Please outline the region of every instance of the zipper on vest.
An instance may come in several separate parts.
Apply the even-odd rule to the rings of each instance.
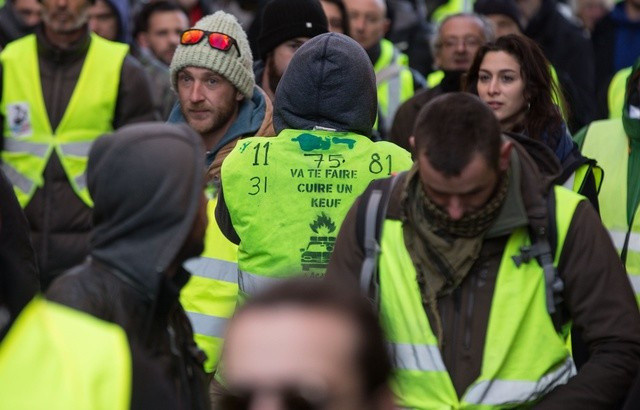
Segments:
[[[451,367],[450,372],[452,380],[456,380],[456,365],[455,350],[457,345],[458,331],[460,323],[461,317],[460,311],[461,309],[461,289],[459,285],[453,292],[454,309],[453,331],[451,345],[453,357],[453,360],[451,360]]]
[[[479,281],[478,279],[478,275],[472,275],[472,285],[470,289],[467,306],[466,317],[464,329],[465,329],[464,334],[463,346],[467,351],[470,347],[471,341],[471,328],[472,316],[474,307],[475,299],[475,291]],[[484,268],[481,268],[479,274],[484,271]]]

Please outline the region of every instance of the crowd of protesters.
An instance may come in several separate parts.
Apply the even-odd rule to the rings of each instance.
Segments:
[[[465,408],[632,409],[640,407],[640,222],[640,25],[640,0],[475,0],[6,0],[0,11],[0,365],[0,409],[413,409]]]

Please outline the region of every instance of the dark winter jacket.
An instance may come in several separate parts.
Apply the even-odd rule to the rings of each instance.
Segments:
[[[598,109],[598,118],[608,118],[607,97],[607,91],[612,78],[620,69],[632,66],[640,54],[640,21],[632,22],[626,16],[624,10],[625,2],[621,0],[610,13],[605,16],[596,24],[592,37],[593,46],[596,58],[595,63],[595,84],[597,95]]]
[[[570,382],[553,390],[535,407],[541,409],[562,409],[571,408],[612,409],[622,402],[640,366],[640,315],[625,271],[607,233],[593,209],[586,201],[578,205],[565,240],[558,266],[559,275],[564,282],[563,298],[565,319],[573,319],[573,327],[580,330],[591,354],[590,359]],[[443,326],[443,340],[442,357],[457,393],[461,396],[469,385],[480,375],[486,332],[499,265],[510,232],[541,215],[547,207],[544,197],[560,172],[559,165],[550,151],[539,143],[529,140],[523,140],[529,146],[526,150],[516,143],[511,165],[512,176],[507,199],[500,214],[486,235],[479,257],[457,290],[437,300]],[[327,272],[327,278],[356,286],[364,255],[356,236],[356,221],[357,199],[342,225]],[[388,219],[403,219],[403,211],[400,200],[404,183],[400,181],[393,192],[387,213]]]
[[[130,340],[142,346],[161,366],[165,375],[173,381],[173,386],[185,408],[201,409],[208,405],[202,366],[203,354],[196,347],[189,321],[179,302],[179,292],[189,279],[189,274],[181,267],[183,246],[189,240],[201,202],[204,184],[204,151],[200,137],[188,127],[156,123],[145,123],[125,127],[96,141],[89,155],[88,187],[95,204],[90,256],[83,264],[69,271],[54,282],[46,294],[50,299],[120,325],[125,329]]]
[[[72,189],[58,157],[54,152],[51,156],[43,174],[44,186],[38,189],[24,210],[30,225],[33,245],[38,259],[42,289],[45,290],[54,277],[83,260],[88,250],[88,234],[91,228],[91,209],[85,205]],[[52,129],[59,125],[78,80],[91,39],[88,34],[68,49],[63,50],[51,44],[40,30],[37,31],[39,67],[44,102]],[[130,123],[153,120],[154,116],[148,80],[140,65],[131,57],[127,55],[122,68],[113,122],[114,129]],[[4,118],[0,117],[0,123],[4,123]],[[3,75],[0,67],[0,81]]]
[[[541,47],[545,55],[559,73],[566,73],[575,86],[576,92],[580,94],[572,99],[585,105],[580,107],[581,111],[587,110],[590,114],[595,111],[594,68],[595,61],[592,47],[588,39],[580,28],[565,18],[557,9],[556,0],[542,0],[541,8],[528,24],[525,30],[525,34],[537,42]],[[563,74],[558,74],[562,84]],[[590,116],[587,121],[593,120]]]

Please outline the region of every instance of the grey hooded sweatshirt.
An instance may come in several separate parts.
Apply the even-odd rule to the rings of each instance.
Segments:
[[[310,130],[317,126],[364,135],[370,137],[377,113],[377,92],[373,67],[364,49],[348,36],[336,33],[326,33],[313,38],[297,51],[287,69],[276,91],[276,99],[274,107],[274,128],[278,134],[284,129]]]
[[[95,204],[89,259],[54,281],[46,294],[50,299],[118,324],[124,328],[130,339],[144,347],[162,366],[164,371],[174,382],[177,394],[185,408],[206,408],[207,400],[202,363],[204,359],[194,343],[191,326],[178,300],[180,290],[190,275],[180,267],[185,257],[184,248],[198,215],[204,184],[204,149],[200,137],[188,127],[157,123],[142,123],[125,127],[96,141],[89,155],[88,172],[88,187]],[[203,249],[194,249],[195,256]]]

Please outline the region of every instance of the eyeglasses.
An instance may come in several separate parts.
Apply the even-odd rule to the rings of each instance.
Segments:
[[[259,397],[269,396],[270,397],[278,397],[282,410],[320,410],[325,409],[328,402],[329,401],[325,394],[294,386],[286,386],[278,388],[252,388],[248,387],[229,389],[225,389],[220,398],[220,409],[225,410],[245,410],[251,408],[252,403]]]
[[[234,45],[240,57],[241,55],[240,50],[236,40],[227,34],[216,32],[212,32],[199,29],[190,29],[182,32],[180,44],[185,45],[193,45],[197,44],[207,35],[209,45],[213,48],[222,51],[227,51]]]
[[[450,49],[457,48],[461,42],[467,48],[477,48],[482,45],[482,41],[480,38],[473,36],[469,37],[464,37],[463,39],[455,38],[448,38],[443,40],[440,44],[440,46],[446,49]]]

